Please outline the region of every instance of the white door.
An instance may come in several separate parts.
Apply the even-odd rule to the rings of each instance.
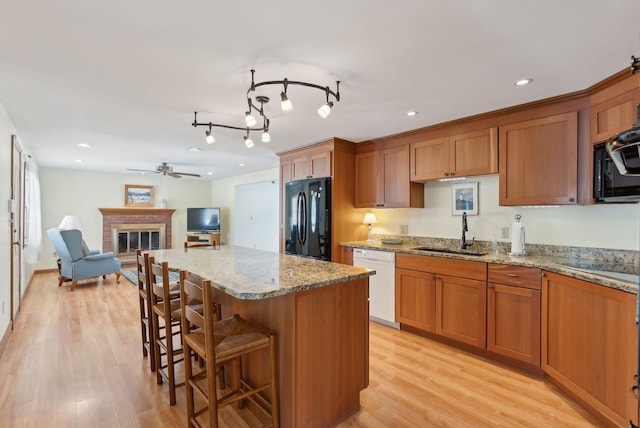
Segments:
[[[237,185],[235,189],[235,201],[233,213],[233,245],[277,252],[279,248],[279,228],[278,224],[279,214],[279,185],[277,180],[249,184]]]

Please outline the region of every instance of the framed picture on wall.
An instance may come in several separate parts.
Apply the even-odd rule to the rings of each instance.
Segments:
[[[465,212],[469,215],[478,215],[478,182],[467,182],[463,183],[452,184],[452,215],[461,215]]]
[[[154,207],[154,186],[138,185],[134,185],[126,184],[125,187],[124,203],[125,207]]]

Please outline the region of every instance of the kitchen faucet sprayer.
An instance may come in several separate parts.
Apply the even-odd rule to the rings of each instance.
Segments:
[[[463,211],[462,218],[462,230],[461,249],[463,249],[464,250],[473,245],[474,245],[475,241],[475,237],[473,238],[471,243],[467,243],[465,234],[468,230],[467,217],[467,213]]]

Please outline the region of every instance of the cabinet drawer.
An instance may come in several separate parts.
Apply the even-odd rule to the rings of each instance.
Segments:
[[[396,255],[396,267],[413,270],[465,278],[486,281],[486,262],[463,260],[408,254],[399,254]]]
[[[540,290],[541,288],[541,270],[536,268],[524,267],[508,265],[489,263],[488,266],[488,282],[510,285],[533,289]]]

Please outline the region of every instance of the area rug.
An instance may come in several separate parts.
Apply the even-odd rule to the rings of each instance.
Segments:
[[[126,270],[121,272],[124,277],[134,285],[137,285],[137,270],[133,269],[135,270]],[[171,283],[179,281],[179,274],[176,272],[169,272],[169,279]],[[161,279],[159,279],[159,283],[161,283]]]

